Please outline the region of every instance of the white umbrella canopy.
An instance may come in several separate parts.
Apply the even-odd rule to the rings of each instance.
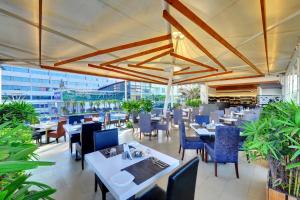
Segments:
[[[167,84],[170,73],[168,69],[174,66],[173,84],[181,84],[218,79],[256,76],[268,73],[265,48],[261,6],[260,1],[236,0],[183,0],[179,1],[214,30],[224,39],[250,61],[262,73],[260,74],[241,58],[227,48],[216,39],[214,32],[210,34],[184,15],[180,10],[162,0],[57,0],[42,0],[42,28],[41,63],[51,69],[91,74],[124,79]],[[17,0],[1,0],[0,5],[0,61],[4,63],[27,66],[39,67],[39,1]],[[271,74],[285,70],[296,45],[300,34],[300,0],[265,0],[265,7],[269,69]],[[167,39],[156,42],[94,56],[55,66],[59,62],[97,51],[169,34],[168,29],[169,23],[163,16],[164,4],[167,5],[169,14],[189,33],[215,58],[231,73],[224,73],[224,69],[196,46],[189,36],[185,35],[184,39],[176,40],[173,36],[171,41]],[[164,55],[143,64],[139,67],[133,66],[165,51]],[[197,62],[187,61],[169,54],[172,48],[176,54]],[[171,33],[181,31],[178,27],[171,23]],[[215,68],[219,71],[207,71],[207,67],[201,66],[196,62]],[[96,68],[98,66],[119,58],[119,61]],[[158,49],[147,54],[139,52],[146,52],[152,49]],[[166,47],[172,41],[173,47]],[[173,3],[178,1],[168,0]]]

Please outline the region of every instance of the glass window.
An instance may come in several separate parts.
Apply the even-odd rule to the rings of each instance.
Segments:
[[[48,87],[37,87],[33,86],[32,89],[32,91],[50,91],[50,88]]]
[[[30,73],[34,74],[47,75],[48,75],[48,71],[46,70],[40,70],[32,69],[31,68]]]
[[[51,96],[39,96],[33,95],[32,98],[32,100],[51,100]]]
[[[23,86],[9,85],[3,85],[2,88],[4,90],[14,90],[25,91],[23,90],[27,91],[31,89],[31,87],[29,86]]]
[[[43,79],[33,78],[32,77],[31,82],[36,83],[49,83],[49,79]]]

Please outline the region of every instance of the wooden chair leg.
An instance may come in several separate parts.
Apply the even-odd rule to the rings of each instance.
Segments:
[[[140,133],[140,141],[141,139],[141,131]]]
[[[238,164],[239,163],[235,163],[235,167],[236,177],[239,178]]]
[[[82,170],[84,170],[84,155],[81,155],[81,158]]]
[[[206,160],[204,158],[204,153],[205,155],[204,149],[201,149],[201,155],[202,161]]]
[[[249,155],[247,154],[246,153],[246,158],[248,163],[250,163]]]
[[[205,152],[205,161],[207,164],[208,160],[208,154],[206,150]]]
[[[214,162],[215,174],[216,178],[217,176],[217,162]]]
[[[66,135],[64,135],[64,140],[66,143]]]
[[[97,188],[98,186],[96,174],[95,175],[95,180],[94,191],[97,192]]]
[[[181,144],[179,147],[179,155],[181,151]]]
[[[185,148],[184,150],[183,148],[182,155],[182,161],[184,158]]]
[[[58,138],[56,138],[56,142],[58,143]]]
[[[70,140],[69,145],[69,146],[71,154],[72,156],[73,149],[73,145]]]
[[[196,149],[197,156],[199,153],[199,149]]]

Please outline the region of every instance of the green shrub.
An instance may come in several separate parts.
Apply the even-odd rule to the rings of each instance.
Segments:
[[[12,102],[0,104],[0,124],[2,124],[6,122],[12,122],[12,124],[17,123],[22,123],[26,122],[35,123],[38,121],[37,114],[35,111],[34,107],[30,104],[26,102],[22,101],[12,101]]]
[[[300,196],[300,182],[298,177],[300,174],[300,161],[299,157],[300,153],[300,107],[293,102],[279,102],[270,104],[263,108],[258,121],[249,122],[245,124],[243,134],[246,138],[244,145],[246,152],[252,160],[264,159],[268,160],[271,174],[270,186],[276,189],[280,190],[298,197]]]
[[[186,105],[191,107],[196,108],[200,106],[201,102],[201,100],[199,99],[189,99],[186,101]]]

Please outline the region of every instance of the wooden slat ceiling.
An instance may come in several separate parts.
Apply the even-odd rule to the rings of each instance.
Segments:
[[[169,68],[174,67],[173,84],[186,84],[205,81],[224,80],[234,80],[245,77],[258,77],[284,71],[300,35],[300,0],[282,0],[241,1],[231,0],[159,0],[155,1],[143,0],[133,0],[105,1],[101,0],[83,1],[74,0],[54,1],[11,1],[5,0],[0,2],[0,47],[1,63],[24,66],[41,67],[47,69],[116,78],[162,84],[167,84],[169,75]],[[171,34],[179,31],[186,37],[177,41]],[[166,3],[168,9],[163,8],[162,3]],[[171,25],[171,33],[167,30]]]

